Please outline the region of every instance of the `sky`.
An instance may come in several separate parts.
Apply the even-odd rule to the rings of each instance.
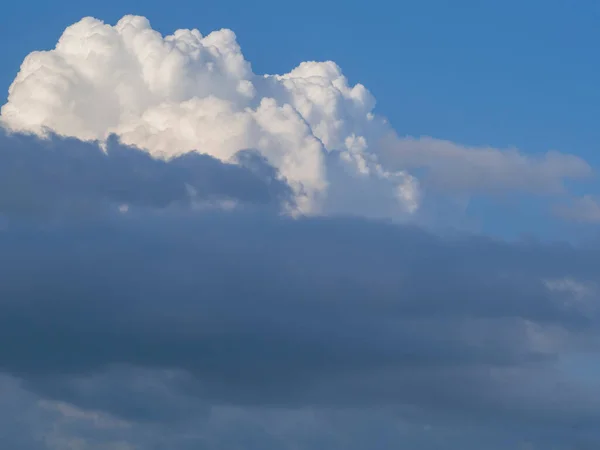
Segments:
[[[111,0],[100,2],[11,3],[3,6],[0,21],[0,341],[0,396],[0,440],[16,450],[277,449],[526,449],[587,450],[600,445],[600,360],[598,356],[600,313],[598,224],[600,220],[596,118],[600,116],[600,65],[594,55],[600,6],[592,0],[482,2],[429,0],[368,3],[241,1],[130,4]]]
[[[245,55],[256,73],[286,73],[301,61],[334,60],[352,83],[360,82],[370,90],[377,100],[377,112],[388,119],[400,135],[431,136],[467,145],[517,148],[526,153],[544,153],[552,149],[584,156],[590,164],[598,164],[595,147],[600,137],[593,119],[598,116],[597,81],[600,69],[593,55],[594,43],[599,38],[596,24],[600,11],[596,1],[584,0],[573,7],[571,2],[561,1],[452,2],[439,0],[390,2],[374,1],[368,5],[308,1],[292,9],[278,2],[261,0],[257,2],[181,2],[177,8],[167,8],[159,2],[147,2],[143,5],[124,2],[84,2],[64,1],[36,4],[36,13],[14,1],[4,7],[0,28],[5,37],[0,45],[4,56],[0,64],[0,85],[5,86],[3,97],[25,56],[33,50],[51,48],[66,26],[86,16],[94,16],[113,24],[128,12],[146,16],[157,30],[166,35],[179,28],[195,28],[207,32],[225,27],[235,31]],[[497,207],[471,200],[469,208],[479,217],[474,229],[512,237],[534,233],[555,237],[563,234],[565,225],[550,224],[533,212],[530,204],[520,205],[512,202],[506,211],[521,218],[518,224],[505,220]],[[597,194],[594,185],[577,186],[573,188],[580,194]]]

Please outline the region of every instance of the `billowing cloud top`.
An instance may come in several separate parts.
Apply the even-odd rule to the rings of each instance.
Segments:
[[[305,62],[286,75],[255,75],[242,54],[234,33],[223,29],[203,37],[197,30],[180,30],[164,38],[150,27],[148,20],[142,17],[126,16],[113,27],[93,18],[86,18],[66,29],[54,50],[29,54],[10,89],[9,101],[2,109],[2,120],[10,129],[42,132],[45,127],[59,134],[87,140],[102,140],[114,132],[125,143],[147,149],[155,156],[170,157],[197,149],[227,162],[239,149],[256,148],[276,167],[295,189],[301,212],[314,212],[324,209],[325,194],[331,182],[329,154],[336,151],[335,160],[340,164],[338,178],[347,170],[349,177],[373,178],[391,192],[399,211],[414,211],[417,205],[417,183],[403,171],[389,172],[382,169],[369,147],[382,130],[383,122],[372,114],[374,99],[362,85],[350,86],[337,65],[332,62]]]

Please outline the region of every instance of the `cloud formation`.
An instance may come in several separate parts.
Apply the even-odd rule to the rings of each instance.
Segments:
[[[348,448],[348,439],[361,443],[374,432],[365,416],[379,415],[386,426],[375,432],[390,439],[438,449],[449,426],[463,431],[466,442],[487,442],[499,433],[503,442],[571,442],[574,428],[590,442],[597,442],[593,424],[600,420],[593,352],[597,349],[599,313],[597,284],[600,250],[526,243],[509,244],[472,236],[441,238],[415,228],[350,218],[289,219],[278,214],[294,196],[273,167],[253,151],[239,152],[233,165],[196,152],[165,161],[109,138],[105,145],[48,135],[0,134],[0,164],[2,175],[0,254],[0,340],[11,344],[0,347],[2,383],[29,418],[9,438],[25,448],[42,449],[79,445],[83,448],[147,448],[154,441],[180,449],[256,440],[256,447],[327,445],[331,448]],[[321,424],[296,428],[310,415],[318,415]],[[230,439],[232,418],[243,431]],[[234,211],[221,208],[224,200],[237,202]],[[309,431],[318,444],[301,441]],[[26,447],[24,433],[38,437]],[[402,432],[391,425],[403,422]],[[383,441],[372,448],[388,448]]]
[[[498,192],[561,193],[564,179],[589,177],[592,169],[578,157],[552,152],[539,158],[529,158],[516,150],[503,151],[491,148],[472,148],[428,138],[398,138],[386,120],[374,113],[375,99],[362,84],[351,85],[335,62],[303,62],[288,73],[281,75],[256,75],[243,55],[232,30],[223,29],[204,36],[197,30],[181,29],[165,37],[152,29],[147,19],[137,16],[124,16],[114,27],[89,17],[67,28],[53,50],[30,53],[9,89],[8,102],[2,107],[0,122],[9,129],[44,134],[45,130],[85,140],[104,140],[114,133],[123,143],[149,151],[153,156],[167,159],[196,150],[228,163],[239,150],[254,148],[285,178],[294,192],[297,211],[306,214],[348,213],[374,217],[407,218],[417,212],[423,195],[419,180],[409,171],[425,169],[427,193],[434,190],[467,195]]]
[[[285,444],[309,449],[317,445],[348,449],[348,442],[362,442],[375,432],[365,416],[380,415],[386,425],[376,434],[434,449],[447,444],[448,426],[464,431],[465,443],[487,442],[499,433],[503,442],[571,443],[574,426],[583,442],[599,442],[593,426],[600,420],[595,362],[600,315],[597,285],[600,249],[499,241],[469,236],[442,238],[415,228],[354,218],[291,219],[279,214],[293,199],[292,190],[263,158],[251,151],[238,152],[235,165],[193,152],[167,161],[109,139],[104,146],[49,134],[44,140],[32,135],[0,134],[0,165],[2,173],[0,252],[0,341],[0,370],[7,390],[15,391],[17,407],[27,408],[26,432],[37,438],[27,446],[23,434],[11,431],[10,439],[30,450],[78,445],[82,448],[150,448],[151,442],[161,442],[178,450],[255,442],[256,448],[278,448]],[[296,428],[307,415],[318,414],[321,425]],[[231,439],[231,416],[239,432]],[[221,207],[226,200],[237,204],[233,210]],[[312,442],[301,441],[305,432],[312,432]],[[389,448],[385,439],[372,448]]]
[[[591,195],[585,195],[582,197],[576,198],[570,202],[566,202],[556,205],[555,212],[558,216],[568,220],[580,223],[595,224],[600,222],[600,205],[595,197]]]
[[[350,86],[338,66],[331,62],[305,62],[286,75],[255,75],[243,56],[232,31],[222,30],[203,36],[196,30],[180,30],[164,38],[142,17],[126,16],[113,27],[93,18],[86,18],[66,29],[53,51],[30,53],[10,88],[8,103],[2,107],[2,121],[12,130],[41,132],[47,127],[58,134],[88,140],[102,140],[111,134],[117,134],[123,143],[149,150],[154,156],[171,157],[197,150],[228,162],[241,149],[256,148],[286,178],[296,192],[298,205],[302,212],[317,212],[322,210],[329,184],[328,174],[330,153],[336,151],[335,159],[348,179],[355,177],[373,178],[394,193],[396,207],[399,212],[416,209],[418,188],[415,180],[403,171],[387,172],[377,162],[368,144],[382,124],[372,113],[375,102],[363,85]]]
[[[229,29],[203,36],[196,30],[181,30],[162,38],[143,17],[126,16],[113,27],[89,17],[66,29],[54,50],[29,54],[10,89],[8,103],[1,108],[0,149],[0,343],[0,395],[9,407],[0,409],[0,438],[16,449],[219,449],[385,449],[402,445],[426,449],[546,449],[551,442],[558,450],[597,448],[600,443],[600,361],[599,248],[525,242],[505,242],[471,235],[442,237],[417,228],[367,219],[371,217],[406,217],[417,212],[423,195],[434,191],[462,195],[516,192],[546,195],[566,194],[565,180],[586,178],[593,170],[580,158],[555,152],[534,158],[515,151],[463,146],[429,138],[399,138],[383,118],[374,115],[374,99],[362,85],[351,86],[334,62],[306,62],[284,75],[255,75]],[[326,217],[348,213],[366,217]]]
[[[551,151],[541,155],[526,155],[513,148],[503,150],[490,147],[467,147],[452,142],[427,137],[415,138],[407,137],[402,139],[390,134],[384,140],[381,153],[381,160],[391,167],[402,167],[409,170],[420,169],[425,170],[425,174],[421,179],[426,188],[447,192],[475,194],[503,194],[509,192],[522,192],[536,194],[559,194],[567,192],[563,180],[572,179],[585,179],[592,175],[593,171],[589,164],[577,156]]]
[[[597,440],[594,430],[599,418],[597,369],[589,369],[598,345],[599,312],[597,287],[600,250],[526,243],[509,244],[478,237],[441,238],[417,229],[355,219],[289,219],[261,212],[175,211],[163,214],[145,210],[104,216],[92,222],[70,221],[46,225],[19,219],[9,223],[0,235],[0,339],[11,344],[0,348],[0,369],[22,381],[24,389],[54,404],[66,404],[132,424],[155,423],[180,436],[185,423],[205,420],[222,407],[267,414],[278,408],[292,416],[306,409],[317,411],[374,410],[398,420],[443,427],[455,422],[458,429],[474,422],[481,429],[509,429],[511,438],[566,443],[575,438],[571,429]],[[334,440],[331,448],[343,448],[342,441]]]
[[[111,210],[125,212],[133,208],[144,209],[232,206],[251,206],[283,211],[294,208],[294,197],[290,187],[258,152],[250,150],[239,151],[234,157],[235,163],[224,163],[210,156],[197,153],[189,153],[166,161],[154,158],[146,152],[120,144],[114,137],[109,138],[102,149],[97,142],[89,142],[49,135],[43,140],[33,135],[8,134],[0,128],[0,216],[7,218],[21,217],[54,218],[67,214],[82,217],[95,217]]]

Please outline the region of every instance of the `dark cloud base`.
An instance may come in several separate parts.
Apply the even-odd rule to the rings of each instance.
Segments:
[[[153,158],[147,152],[120,144],[116,137],[109,138],[103,150],[97,142],[86,142],[50,134],[44,140],[32,135],[8,133],[0,127],[0,213],[8,217],[34,218],[70,216],[89,217],[126,205],[133,208],[157,209],[230,200],[249,205],[278,207],[282,205],[293,205],[293,192],[261,155],[251,150],[239,151],[234,159],[236,164],[224,163],[210,156],[199,153],[190,153],[166,161]]]
[[[307,408],[366,411],[376,409],[423,424],[474,426],[489,433],[497,428],[537,442],[599,441],[595,429],[600,420],[598,384],[583,382],[576,374],[587,369],[573,356],[594,354],[598,340],[597,282],[600,268],[600,250],[558,244],[508,243],[477,236],[440,237],[417,228],[352,218],[284,218],[278,213],[291,192],[274,170],[251,152],[238,154],[241,165],[230,165],[199,155],[163,162],[110,140],[106,153],[96,145],[53,137],[45,142],[26,135],[0,135],[0,209],[6,219],[0,235],[0,349],[0,370],[19,379],[30,393],[141,423],[176,424],[207,413],[211,406],[270,410]],[[228,212],[194,207],[199,201],[211,201],[226,198],[251,207]],[[132,206],[125,212],[117,207],[123,203]]]

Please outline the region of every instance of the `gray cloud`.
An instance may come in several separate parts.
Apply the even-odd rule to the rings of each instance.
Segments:
[[[582,180],[592,176],[594,170],[586,161],[575,155],[553,151],[534,156],[527,155],[514,148],[502,149],[485,146],[478,147],[461,145],[448,141],[427,137],[414,138],[410,137],[399,138],[392,132],[382,140],[380,157],[382,162],[390,167],[400,167],[410,170],[419,170],[424,173],[420,180],[426,188],[446,193],[479,195],[484,194],[529,193],[539,195],[553,195],[566,193],[565,180]]]
[[[176,387],[208,401],[227,404],[350,407],[404,404],[480,415],[484,412],[521,415],[529,421],[545,415],[547,420],[598,420],[595,403],[579,391],[568,397],[552,393],[555,380],[531,393],[520,386],[534,383],[530,377],[554,377],[552,369],[561,354],[577,344],[575,337],[594,336],[598,318],[595,307],[572,302],[570,291],[549,289],[543,280],[575,275],[584,280],[597,278],[599,252],[568,247],[501,243],[479,238],[441,239],[414,229],[350,219],[285,220],[260,214],[126,215],[91,224],[57,225],[51,228],[11,226],[0,235],[0,244],[5,250],[0,258],[0,337],[11,344],[0,349],[2,369],[25,378],[48,395],[66,395],[77,404],[77,389],[62,391],[47,381],[60,376],[86,376],[119,365],[181,370],[192,377]],[[547,414],[547,394],[565,408]],[[106,408],[118,413],[123,409],[117,398]]]
[[[593,224],[600,222],[600,205],[597,200],[597,199],[590,195],[586,195],[575,199],[568,203],[564,202],[555,206],[555,213],[560,217],[575,222]]]
[[[289,219],[275,214],[289,192],[274,170],[251,152],[239,154],[241,168],[197,155],[162,163],[111,140],[106,154],[94,145],[55,138],[45,141],[22,135],[1,135],[0,169],[16,176],[7,184],[17,196],[2,195],[2,212],[8,220],[0,232],[0,337],[0,370],[20,383],[24,403],[44,400],[62,424],[68,417],[98,415],[129,424],[135,431],[62,430],[43,428],[44,441],[30,448],[62,448],[80,433],[97,442],[133,442],[146,449],[160,444],[174,448],[353,448],[389,448],[393,441],[433,449],[484,444],[489,448],[512,448],[530,441],[535,447],[554,441],[561,450],[580,440],[579,448],[600,442],[595,426],[600,419],[599,366],[594,366],[599,320],[597,284],[600,267],[600,249],[556,244],[505,242],[474,236],[439,237],[416,228],[350,218]],[[276,206],[270,209],[223,211],[190,208],[190,185],[198,199],[232,198],[244,203]],[[321,415],[325,428],[309,427],[310,435],[291,426],[306,410]],[[127,214],[111,213],[110,205],[132,204]],[[371,414],[381,415],[384,430],[365,420]],[[79,448],[104,448],[101,443],[84,445]],[[182,435],[200,433],[186,442]],[[353,412],[333,425],[345,411]],[[402,433],[393,427],[406,423]],[[84,210],[71,207],[87,202]]]
[[[450,448],[503,450],[508,449],[538,450],[553,449],[557,450],[592,449],[597,439],[594,434],[581,429],[569,430],[544,427],[513,425],[509,427],[503,422],[490,425],[475,421],[464,422],[453,416],[440,420],[409,407],[395,408],[365,408],[357,409],[209,406],[202,415],[189,415],[185,421],[173,422],[155,422],[123,421],[99,411],[87,408],[83,409],[64,402],[46,400],[24,389],[15,378],[0,376],[0,391],[3,395],[2,424],[0,435],[4,444],[18,450],[40,450],[74,448],[85,450],[96,449],[146,449],[169,448],[177,450],[218,449],[302,449],[325,448],[334,450],[363,448],[386,449],[400,445],[428,450],[442,450]],[[134,382],[127,391],[121,391],[129,401],[132,394],[152,394],[152,386],[165,375],[151,371],[134,371],[135,377],[125,373],[122,387]],[[120,386],[97,377],[89,384],[99,388],[104,387],[107,392]]]
[[[196,202],[202,202],[230,200],[248,204],[277,206],[292,203],[292,191],[262,156],[250,150],[238,152],[235,158],[236,164],[227,164],[205,154],[189,153],[166,161],[153,158],[146,152],[120,144],[115,137],[108,140],[105,152],[98,144],[50,135],[45,140],[32,135],[9,134],[0,127],[0,215],[25,217],[58,216],[66,213],[87,216],[123,206],[154,209],[172,206],[188,206]]]

